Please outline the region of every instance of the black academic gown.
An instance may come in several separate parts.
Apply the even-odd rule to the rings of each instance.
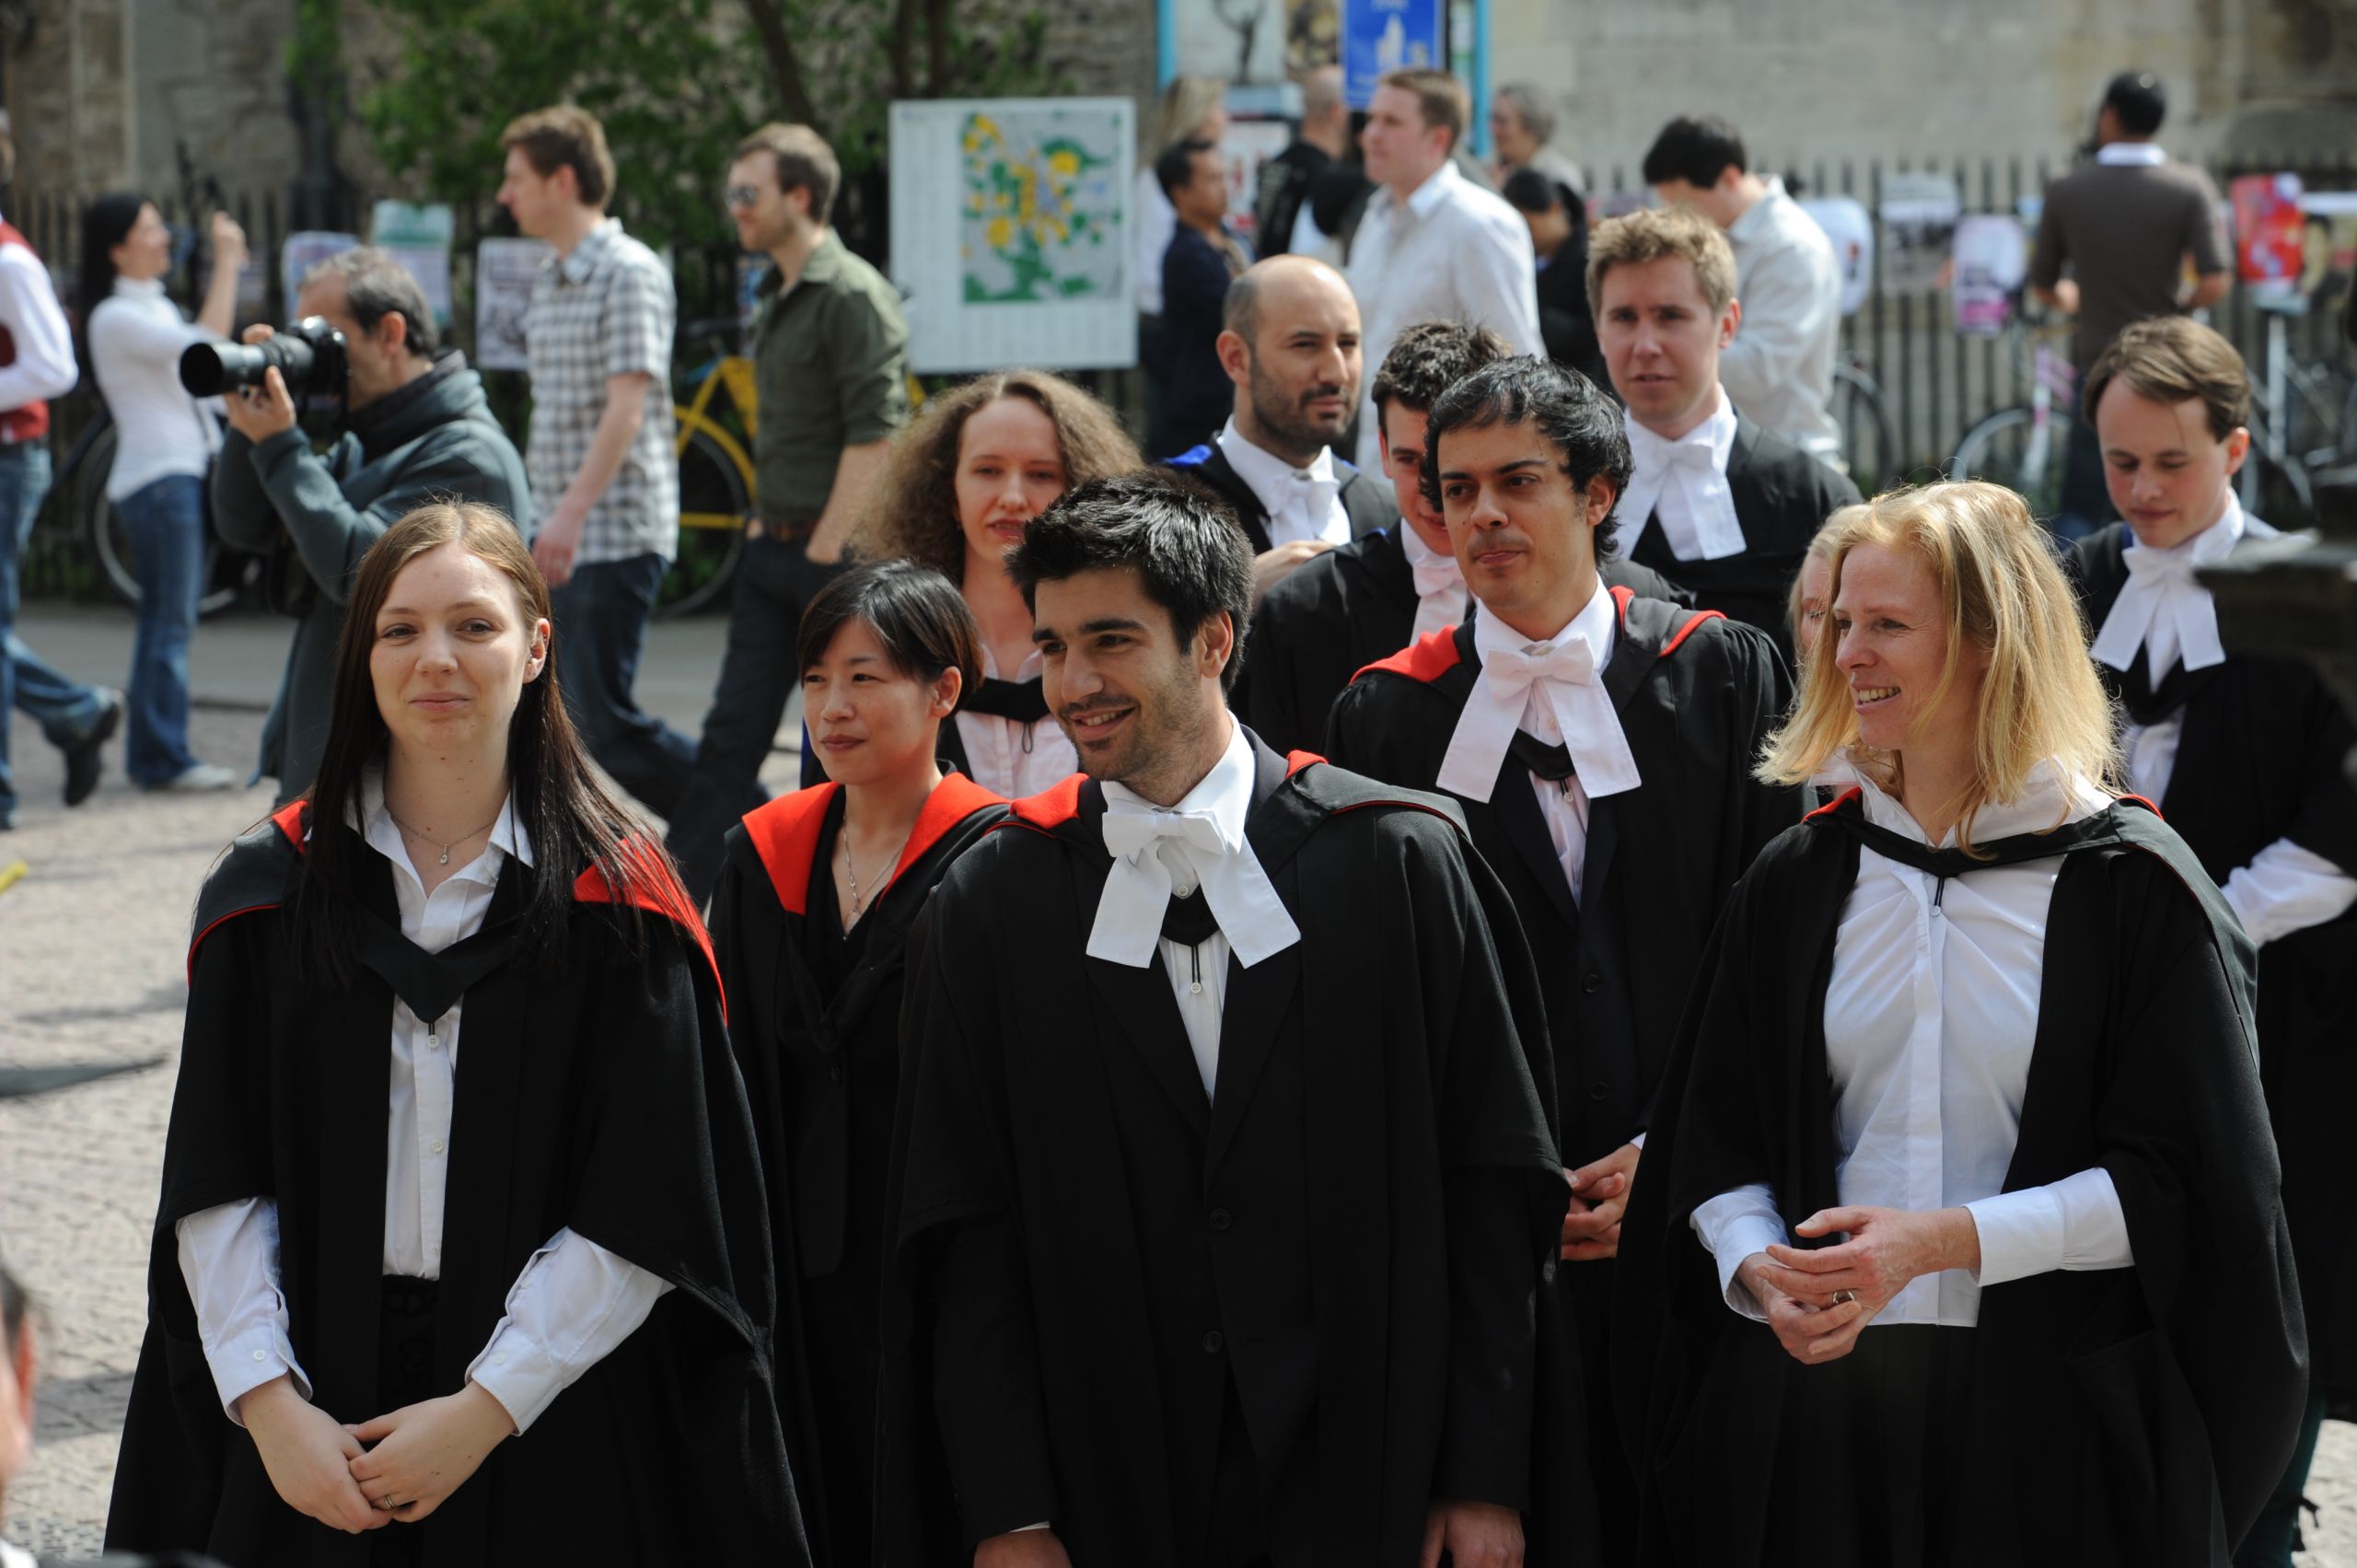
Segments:
[[[1862,499],[1852,482],[1796,446],[1743,418],[1738,411],[1736,433],[1724,474],[1747,547],[1740,554],[1712,561],[1677,559],[1658,521],[1651,522],[1628,554],[1693,593],[1695,603],[1768,632],[1789,665],[1794,655],[1786,619],[1790,589],[1817,532],[1834,510]],[[1623,540],[1633,531],[1634,520],[1621,518]]]
[[[2182,714],[2181,742],[2160,810],[2220,885],[2269,844],[2286,838],[2357,876],[2357,796],[2342,770],[2357,732],[2310,665],[2245,655],[2229,648],[2225,664],[2194,673],[2177,664],[2155,691],[2142,648],[2126,672],[2096,667],[2131,723]],[[2357,1098],[2357,912],[2268,944],[2259,953],[2258,1028],[2263,1074],[2283,1167],[2283,1196],[2297,1254],[2317,1386],[2341,1409],[2357,1400],[2357,1202],[2347,1149],[2351,1108]],[[2123,550],[2133,540],[2125,525],[2117,523],[2076,545],[2068,558],[2092,631],[2100,629],[2127,581]]]
[[[1230,464],[1215,440],[1201,444],[1165,461],[1164,466],[1202,481],[1228,501],[1258,555],[1272,548],[1267,529],[1268,511],[1259,496]],[[1390,526],[1399,519],[1397,502],[1387,480],[1365,473],[1335,454],[1332,460],[1339,483],[1338,497],[1348,515],[1353,539]]]
[[[920,927],[910,993],[895,1167],[898,1255],[887,1282],[886,1562],[962,1562],[977,1539],[1046,1519],[1079,1564],[1172,1565],[1209,1562],[1224,1462],[1248,1461],[1272,1562],[1412,1568],[1434,1496],[1470,1497],[1528,1509],[1533,1563],[1588,1562],[1573,1367],[1550,1314],[1537,1313],[1566,1201],[1549,1125],[1543,1019],[1511,912],[1445,804],[1258,747],[1248,842],[1302,931],[1302,942],[1228,978],[1215,1096],[1206,1096],[1160,958],[1140,970],[1083,956],[1106,877],[1101,788],[1080,778],[1025,802],[947,873]]]
[[[1602,676],[1643,782],[1638,789],[1591,800],[1580,896],[1568,887],[1524,762],[1508,756],[1487,803],[1449,796],[1464,813],[1474,844],[1504,885],[1536,958],[1555,1056],[1556,1108],[1567,1166],[1581,1166],[1618,1149],[1643,1128],[1713,927],[1736,881],[1756,853],[1799,815],[1796,796],[1754,781],[1749,764],[1789,700],[1790,679],[1765,636],[1717,615],[1639,598],[1620,588],[1614,647]],[[1364,671],[1332,706],[1328,747],[1339,764],[1409,787],[1433,788],[1480,668],[1471,624],[1434,635]],[[1592,1458],[1596,1462],[1608,1562],[1626,1561],[1635,1526],[1604,1376],[1611,1332],[1614,1262],[1593,1260],[1563,1264],[1558,1281],[1587,1369]]]
[[[781,1283],[779,1353],[795,1475],[802,1489],[815,1563],[847,1568],[871,1562],[878,1285],[887,1223],[883,1202],[900,1064],[899,1028],[907,932],[947,865],[1005,812],[1004,801],[966,778],[949,774],[927,799],[899,862],[866,913],[844,933],[831,871],[844,809],[842,791],[831,783],[768,802],[730,832],[712,909],[714,945],[733,1011],[731,1033],[759,1136]]]
[[[2124,802],[2052,833],[1980,846],[1993,858],[2066,854],[2052,892],[2038,1022],[2006,1191],[2043,1185],[2098,1166],[2113,1178],[2137,1260],[2132,1269],[2049,1272],[1983,1290],[1970,1333],[1974,1376],[1939,1422],[1956,1461],[1950,1489],[1927,1499],[1949,1527],[1926,1561],[1983,1568],[2221,1568],[2280,1478],[2303,1417],[2306,1367],[2299,1301],[2257,1067],[2250,947],[2190,851],[2141,803]],[[1733,1313],[1689,1222],[1697,1205],[1747,1183],[1767,1183],[1789,1225],[1838,1202],[1833,1110],[1822,1023],[1837,932],[1868,825],[1853,791],[1776,840],[1745,877],[1721,924],[1678,1043],[1621,1239],[1619,1405],[1646,1491],[1646,1562],[1724,1567],[1793,1560],[1839,1568],[1887,1568],[1866,1531],[1875,1499],[1859,1496],[1845,1422],[1792,1420],[1832,1367],[1801,1367],[1764,1326]]]
[[[480,935],[433,960],[401,937],[389,866],[369,854],[358,893],[378,923],[348,984],[296,979],[294,912],[308,805],[296,803],[237,842],[199,896],[187,1020],[148,1273],[150,1320],[130,1397],[107,1534],[110,1550],[202,1549],[235,1568],[366,1564],[373,1536],[342,1534],[297,1514],[276,1497],[250,1436],[223,1415],[177,1256],[176,1222],[217,1204],[255,1196],[274,1200],[292,1344],[319,1408],[344,1423],[381,1414],[378,1357],[390,1013],[396,986],[425,1016],[438,1016],[463,978],[467,1043],[453,1123],[431,1386],[455,1393],[504,1314],[506,1294],[535,1250],[563,1226],[672,1283],[644,1324],[561,1395],[527,1433],[503,1443],[431,1517],[412,1527],[435,1567],[522,1562],[808,1562],[772,1384],[773,1283],[754,1130],[727,1043],[721,991],[702,928],[675,881],[650,858],[633,935],[595,868],[578,877],[564,973],[544,974],[516,947],[529,867],[508,862]]]
[[[1408,525],[1397,520],[1390,526],[1312,558],[1273,587],[1253,616],[1236,705],[1259,736],[1274,749],[1317,749],[1324,744],[1327,713],[1356,672],[1407,647],[1412,634],[1419,600],[1400,531]],[[1690,597],[1649,568],[1618,559],[1603,564],[1601,575],[1608,586],[1626,586],[1641,596],[1690,604]]]

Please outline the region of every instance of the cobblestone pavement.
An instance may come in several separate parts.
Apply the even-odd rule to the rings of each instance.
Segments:
[[[0,834],[0,874],[20,858],[29,872],[0,896],[0,1066],[153,1063],[130,1073],[31,1099],[0,1103],[0,1249],[43,1303],[45,1320],[34,1462],[9,1492],[8,1539],[41,1551],[94,1551],[105,1516],[123,1409],[145,1320],[145,1272],[185,991],[183,958],[189,914],[203,876],[226,843],[269,810],[270,788],[184,797],[139,795],[121,779],[118,747],[110,749],[110,774],[96,798],[70,814],[58,806],[59,758],[22,719],[11,734],[21,798],[17,831]],[[2328,1423],[2309,1493],[2324,1508],[2301,1568],[2357,1568],[2357,1428]],[[192,738],[200,756],[240,767],[256,751],[261,714],[199,708]],[[764,775],[777,788],[786,770],[774,764]],[[665,715],[692,728],[693,714]]]

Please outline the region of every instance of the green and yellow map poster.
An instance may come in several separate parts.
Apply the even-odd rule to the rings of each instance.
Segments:
[[[906,100],[891,106],[892,275],[907,294],[913,369],[951,374],[1020,363],[1055,368],[1107,368],[1135,363],[1132,215],[1134,110],[1128,99]]]

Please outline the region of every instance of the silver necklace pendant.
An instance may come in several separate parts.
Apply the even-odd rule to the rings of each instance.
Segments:
[[[449,846],[443,846],[439,857],[439,865],[447,866],[449,863]]]

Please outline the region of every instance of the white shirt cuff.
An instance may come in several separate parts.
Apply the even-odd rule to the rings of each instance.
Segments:
[[[519,1435],[538,1419],[559,1394],[615,1349],[647,1318],[656,1301],[672,1288],[668,1283],[566,1228],[531,1256],[505,1300],[506,1312],[466,1375],[505,1408]]]
[[[180,1218],[174,1226],[177,1258],[197,1319],[199,1340],[226,1415],[234,1424],[244,1425],[235,1407],[244,1395],[284,1374],[307,1401],[313,1391],[292,1350],[287,1310],[278,1283],[278,1226],[275,1202],[253,1197],[217,1205]]]
[[[1731,1310],[1757,1321],[1767,1322],[1765,1311],[1736,1274],[1739,1267],[1750,1256],[1765,1251],[1769,1246],[1788,1244],[1788,1236],[1770,1189],[1765,1184],[1752,1184],[1716,1197],[1695,1208],[1689,1223],[1698,1238],[1715,1260],[1724,1296]]]
[[[2123,1213],[2109,1172],[2093,1167],[2053,1183],[1976,1201],[1964,1205],[1972,1215],[1980,1237],[1980,1266],[1975,1276],[1983,1288],[2058,1270],[2079,1272],[2131,1267],[2134,1260]]]
[[[226,1415],[237,1426],[246,1425],[237,1405],[245,1395],[280,1376],[288,1376],[296,1392],[308,1402],[314,1397],[310,1383],[296,1360],[287,1334],[276,1323],[264,1323],[229,1339],[203,1342],[203,1353]]]
[[[1644,1147],[1647,1134],[1645,1131],[1639,1131],[1631,1135],[1628,1142],[1632,1146],[1642,1152]]]
[[[2357,882],[2334,863],[2284,838],[2268,845],[2246,866],[2233,870],[2221,890],[2255,944],[2261,947],[2296,932],[2337,919],[2357,902]]]

